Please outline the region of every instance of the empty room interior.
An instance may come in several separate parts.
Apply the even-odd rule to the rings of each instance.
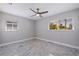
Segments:
[[[0,56],[79,56],[79,3],[0,3]]]

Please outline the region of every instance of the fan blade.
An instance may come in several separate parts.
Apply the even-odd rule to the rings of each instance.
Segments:
[[[35,13],[38,13],[30,8],[29,9]]]
[[[36,14],[35,14],[30,17],[36,16]]]
[[[46,12],[41,12],[40,14],[48,13],[48,11],[44,11]]]

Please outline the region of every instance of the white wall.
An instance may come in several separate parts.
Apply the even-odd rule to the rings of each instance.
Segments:
[[[31,38],[33,37],[34,29],[33,28],[34,24],[33,26],[34,22],[33,21],[28,19],[16,16],[12,15],[6,13],[0,12],[0,30],[1,28],[0,33],[0,43],[5,43],[9,42],[16,41],[24,39]],[[16,31],[5,31],[5,29],[6,23],[5,25],[6,20],[18,21],[16,22],[18,22],[18,26],[20,28]]]
[[[37,34],[37,37],[49,40],[62,43],[68,44],[76,46],[79,46],[79,9],[77,9],[70,11],[61,13],[50,17],[48,18],[42,19],[37,21],[36,26],[37,31],[36,29]],[[74,20],[74,24],[73,24],[75,29],[70,31],[63,31],[65,30],[59,31],[54,31],[48,30],[48,23],[52,20],[58,20],[56,19],[61,20],[65,19],[66,18],[72,18]]]

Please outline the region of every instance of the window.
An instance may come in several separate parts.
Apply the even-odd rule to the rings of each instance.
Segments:
[[[17,22],[7,21],[6,22],[6,31],[16,31],[17,29]]]
[[[59,20],[53,21],[49,23],[49,30],[73,30],[74,29],[73,24],[72,18],[68,18],[68,19]]]

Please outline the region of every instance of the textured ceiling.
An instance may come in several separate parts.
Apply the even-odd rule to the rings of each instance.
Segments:
[[[40,8],[40,11],[48,11],[48,13],[44,14],[43,15],[43,19],[45,17],[49,17],[49,16],[57,14],[63,12],[68,11],[74,9],[79,8],[79,4],[77,3],[14,3],[11,5],[7,3],[0,3],[0,11],[8,13],[15,15],[24,17],[35,20],[40,19],[40,17],[39,16],[29,17],[35,14],[36,13],[34,13],[28,9],[31,8],[34,10],[36,10],[36,8]]]

